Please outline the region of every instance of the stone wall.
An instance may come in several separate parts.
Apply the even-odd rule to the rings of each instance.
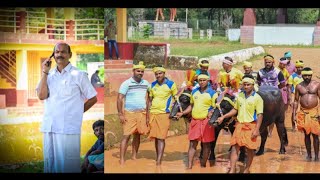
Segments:
[[[139,61],[143,61],[147,68],[152,68],[157,65],[163,65],[165,64],[166,54],[166,48],[165,44],[163,45],[149,45],[137,44],[134,48],[134,59],[133,64],[138,64]]]
[[[234,63],[242,62],[251,58],[254,56],[264,53],[265,53],[265,50],[260,46],[257,47],[244,49],[227,53],[217,55],[209,57],[209,69],[222,69],[222,62],[224,59],[224,57],[228,56],[232,58],[234,61]]]
[[[173,55],[169,55],[168,58],[168,66],[166,66],[170,69],[188,70],[189,69],[197,69],[198,57],[196,56],[189,56]]]
[[[152,31],[151,36],[159,37],[163,37],[165,36],[165,32],[168,28],[169,30],[169,37],[176,38],[188,38],[188,30],[187,23],[183,22],[179,22],[161,21],[152,21],[148,20],[150,21],[139,21],[139,27],[140,31],[144,28],[142,27],[148,24],[152,27]]]

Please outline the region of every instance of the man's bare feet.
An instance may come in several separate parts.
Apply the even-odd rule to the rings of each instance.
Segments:
[[[138,158],[136,156],[132,156],[131,158],[132,160],[136,160]]]
[[[308,155],[307,157],[306,155],[306,161],[310,162],[311,160],[312,162],[312,157]]]
[[[124,166],[125,160],[119,160],[119,164],[122,166],[123,164]]]
[[[215,164],[215,160],[209,160],[210,167],[213,167]]]
[[[249,174],[250,172],[250,170],[248,169],[246,169],[242,172],[245,174]]]
[[[226,172],[229,173],[236,173],[235,169],[231,169],[231,168]]]

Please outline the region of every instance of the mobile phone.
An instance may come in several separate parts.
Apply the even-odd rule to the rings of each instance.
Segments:
[[[54,51],[50,57],[50,61],[47,61],[46,65],[49,67],[50,65],[51,67],[51,62],[52,64],[51,59],[53,56],[54,58]]]

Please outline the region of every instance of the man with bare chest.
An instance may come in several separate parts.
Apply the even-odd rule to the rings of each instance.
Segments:
[[[311,161],[312,158],[311,153],[311,139],[310,135],[312,134],[315,157],[314,161],[319,161],[318,155],[319,151],[319,141],[318,137],[320,133],[320,126],[319,122],[320,118],[319,113],[320,102],[319,104],[320,96],[320,83],[316,81],[312,80],[311,81],[313,72],[311,68],[306,67],[301,71],[303,81],[296,86],[293,113],[297,116],[294,116],[297,127],[299,131],[303,131],[305,135],[305,144],[307,152],[307,161]],[[300,103],[300,108],[299,112],[297,112],[299,101]]]

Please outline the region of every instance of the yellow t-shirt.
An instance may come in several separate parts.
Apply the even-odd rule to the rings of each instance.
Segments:
[[[288,82],[289,83],[287,84],[292,85],[291,92],[294,93],[295,93],[295,89],[296,85],[302,82],[303,80],[302,76],[297,74],[298,73],[294,73],[289,77]]]
[[[152,104],[150,109],[150,113],[157,114],[166,113],[170,113],[170,106],[172,102],[172,98],[177,94],[177,89],[176,84],[172,81],[166,78],[164,83],[161,85],[156,81],[150,84],[149,89],[149,96],[153,98],[152,100]]]
[[[282,73],[284,75],[284,79],[287,81],[290,76],[290,75],[287,69],[285,68],[281,69],[278,67],[277,67]]]
[[[240,88],[240,83],[244,74],[239,70],[235,68],[232,68],[228,73],[225,71],[221,71],[219,72],[218,83],[223,87],[230,87],[237,90]]]
[[[215,92],[212,88],[208,87],[206,91],[202,93],[200,91],[200,86],[192,91],[191,101],[190,101],[192,105],[193,103],[192,113],[192,117],[195,119],[204,120],[207,116],[209,111],[215,107],[215,99],[217,98],[216,91]]]
[[[236,102],[234,107],[237,111],[238,110],[237,120],[241,123],[248,122],[252,122],[257,120],[257,115],[263,113],[263,100],[260,95],[255,92],[250,96],[246,98],[245,96],[245,92],[243,91],[241,92],[240,92],[238,98],[237,96]]]

